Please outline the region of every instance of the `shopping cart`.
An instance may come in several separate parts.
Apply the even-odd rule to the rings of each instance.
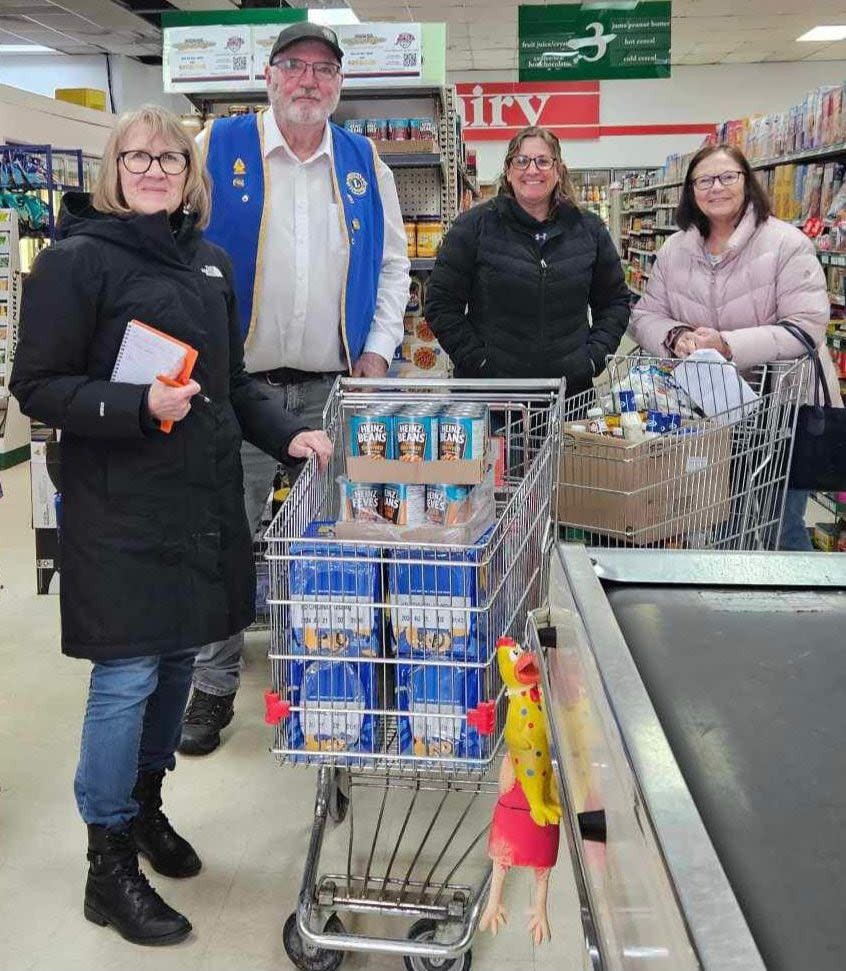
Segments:
[[[558,508],[563,539],[599,546],[669,547],[736,550],[777,549],[799,406],[807,393],[809,373],[805,361],[770,363],[742,375],[732,364],[719,360],[681,362],[647,357],[609,357],[603,379],[595,388],[567,400],[563,431]],[[616,412],[620,389],[635,391],[638,409],[655,411],[655,423],[673,425],[672,430],[635,446],[623,439],[590,434],[589,409],[599,407]]]
[[[562,381],[338,380],[327,404],[323,423],[337,446],[328,473],[319,473],[312,458],[266,533],[270,574],[272,692],[267,695],[268,720],[276,723],[274,751],[280,763],[319,767],[315,811],[297,909],[287,920],[282,936],[289,958],[300,969],[336,969],[347,950],[402,954],[409,969],[469,968],[469,952],[492,872],[483,847],[497,788],[497,766],[506,702],[494,656],[498,636],[522,636],[528,612],[541,604],[546,584],[564,388]],[[470,545],[329,539],[310,523],[335,519],[338,506],[336,476],[342,472],[347,417],[378,406],[486,404],[501,466],[494,488],[496,515],[493,527]],[[346,864],[334,872],[320,873],[326,821],[348,822]],[[358,933],[358,923],[379,919],[379,929]],[[321,632],[309,643],[310,622]],[[358,922],[346,930],[341,916]]]

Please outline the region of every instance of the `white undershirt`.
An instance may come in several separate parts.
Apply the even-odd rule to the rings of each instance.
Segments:
[[[341,218],[332,193],[331,130],[327,124],[322,142],[310,158],[301,162],[288,146],[269,109],[259,117],[264,127],[264,150],[268,163],[269,214],[263,250],[263,269],[257,301],[255,328],[245,343],[245,367],[251,373],[285,366],[308,371],[341,371],[347,367],[339,326],[346,257]],[[364,350],[378,354],[390,363],[403,335],[403,317],[408,298],[409,270],[406,238],[394,178],[389,168],[380,159],[375,166],[384,216],[384,245],[375,312]]]

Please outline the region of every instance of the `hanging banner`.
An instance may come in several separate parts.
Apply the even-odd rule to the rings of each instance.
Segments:
[[[534,83],[489,82],[456,84],[461,113],[463,137],[471,141],[507,141],[527,125],[538,125],[551,129],[561,140],[594,139],[600,138],[600,85],[596,82],[562,84],[554,82]]]
[[[582,4],[522,5],[518,7],[518,61],[520,81],[599,79],[665,78],[670,76],[671,24],[671,3],[664,0],[641,0],[632,10],[584,9]]]

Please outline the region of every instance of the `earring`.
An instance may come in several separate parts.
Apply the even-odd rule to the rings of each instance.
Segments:
[[[182,209],[183,215],[187,215],[191,213],[191,208],[188,202],[184,202]]]

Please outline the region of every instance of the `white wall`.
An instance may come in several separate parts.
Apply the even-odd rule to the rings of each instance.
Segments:
[[[674,67],[672,77],[666,80],[602,81],[600,85],[600,122],[604,125],[714,123],[751,114],[784,110],[801,101],[807,92],[820,85],[846,80],[846,62],[808,62],[744,64]],[[568,164],[573,168],[643,166],[659,166],[669,153],[693,151],[701,143],[703,135],[626,136],[604,137],[594,141],[570,141],[563,145]],[[505,149],[505,142],[471,142],[476,149],[478,171],[482,181],[490,181],[500,170]],[[449,76],[449,82],[516,81],[516,72],[461,72]]]
[[[109,106],[106,56],[10,55],[0,59],[0,83],[53,98],[55,88],[87,87],[106,91],[107,111]],[[111,55],[112,91],[116,113],[135,108],[146,102],[160,104],[181,114],[191,112],[191,102],[183,96],[163,93],[162,67],[147,65],[123,55]]]

